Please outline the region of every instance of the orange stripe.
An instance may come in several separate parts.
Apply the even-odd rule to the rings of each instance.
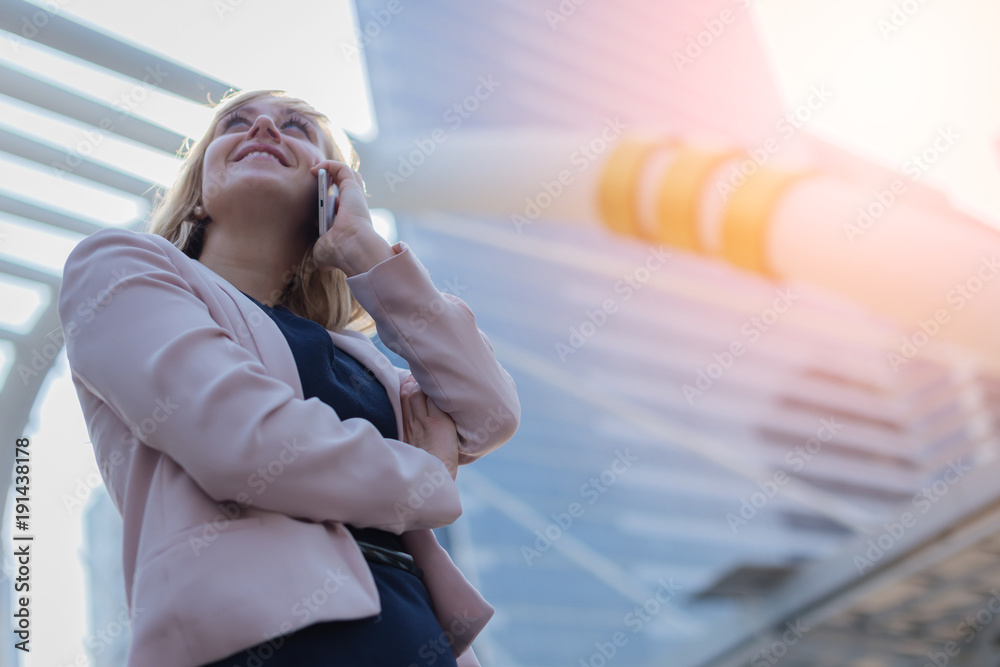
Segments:
[[[699,214],[705,181],[721,164],[739,155],[739,152],[712,152],[685,146],[676,156],[664,175],[658,205],[658,229],[657,240],[677,247],[700,252],[706,252],[698,234],[700,223]]]
[[[648,159],[653,153],[669,143],[659,140],[624,138],[617,145],[605,164],[600,179],[598,189],[598,209],[603,222],[614,231],[620,234],[635,237],[641,236],[641,225],[639,217],[639,187],[642,171]]]
[[[768,227],[778,202],[796,182],[815,175],[815,172],[790,172],[767,168],[762,168],[749,176],[747,182],[732,193],[726,207],[723,223],[722,255],[733,265],[767,275],[773,275],[766,251]]]

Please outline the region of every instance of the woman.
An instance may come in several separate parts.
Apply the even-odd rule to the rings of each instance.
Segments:
[[[469,645],[494,612],[460,573],[429,530],[452,523],[461,514],[455,471],[511,439],[521,414],[515,387],[463,300],[438,291],[406,243],[388,244],[372,228],[355,154],[346,137],[308,104],[277,91],[254,91],[222,101],[205,136],[187,152],[175,186],[157,205],[146,233],[106,228],[81,241],[67,260],[58,304],[72,373],[105,484],[123,517],[126,591],[133,619],[129,667],[317,666],[478,665]],[[316,178],[323,167],[340,190],[332,228],[317,239]],[[408,361],[412,373],[393,367],[368,338],[374,326],[385,344]]]

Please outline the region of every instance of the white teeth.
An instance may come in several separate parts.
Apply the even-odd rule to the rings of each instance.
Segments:
[[[253,151],[244,156],[244,159],[251,156],[260,155],[267,156],[277,160],[277,157],[270,153],[262,151]]]

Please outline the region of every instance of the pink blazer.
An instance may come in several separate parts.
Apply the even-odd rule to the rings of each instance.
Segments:
[[[230,283],[158,235],[108,228],[81,240],[66,262],[58,307],[74,382],[103,479],[124,521],[123,555],[126,593],[133,620],[128,667],[196,667],[249,647],[320,621],[363,618],[380,612],[377,590],[367,564],[344,523],[396,532],[423,572],[437,616],[462,666],[479,665],[469,646],[494,611],[457,568],[429,529],[453,523],[462,512],[457,486],[439,458],[399,440],[385,439],[368,420],[340,419],[332,408],[315,398],[304,400],[293,353],[275,323]],[[495,359],[491,344],[462,299],[437,291],[417,257],[401,242],[392,247],[396,255],[347,280],[351,291],[376,321],[381,341],[405,358],[422,390],[455,420],[461,441],[460,463],[468,464],[512,438],[519,424],[520,406],[513,380]],[[411,373],[395,367],[361,332],[329,331],[334,343],[366,365],[386,387],[401,435],[400,383]],[[434,642],[423,659],[448,649],[444,642]]]

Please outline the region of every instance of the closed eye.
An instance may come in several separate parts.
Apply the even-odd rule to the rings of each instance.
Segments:
[[[282,129],[290,126],[298,129],[304,133],[308,138],[313,139],[314,135],[314,129],[312,125],[299,116],[293,114],[281,125]],[[224,129],[227,130],[239,123],[250,125],[249,120],[245,117],[237,112],[231,114],[224,124]]]
[[[302,131],[306,138],[313,143],[317,143],[317,131],[315,125],[302,117],[298,115],[291,115],[285,122],[282,127],[285,127],[290,125],[297,128]]]
[[[309,136],[311,128],[304,120],[297,116],[291,116],[282,126],[283,128],[290,125],[299,128],[303,132]]]
[[[238,122],[241,122],[249,124],[249,121],[244,117],[238,113],[234,113],[229,117],[224,125],[224,129],[228,129],[234,125]]]

